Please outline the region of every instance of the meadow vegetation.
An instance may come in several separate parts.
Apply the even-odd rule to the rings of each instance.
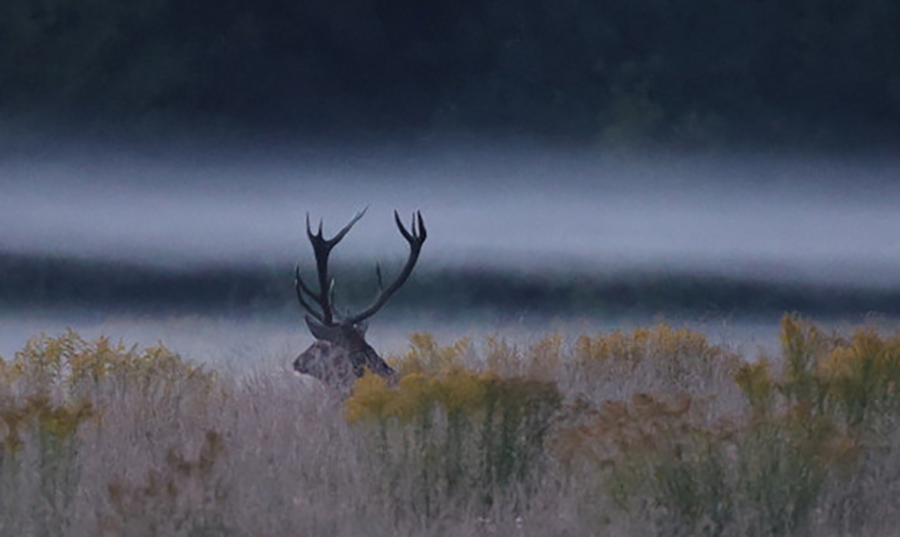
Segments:
[[[394,388],[373,374],[361,378],[346,401],[304,388],[295,379],[278,372],[237,373],[206,369],[160,346],[142,349],[103,338],[88,342],[72,331],[54,337],[39,335],[8,361],[0,359],[0,535],[332,536],[351,535],[556,535],[695,536],[893,535],[900,520],[900,396],[900,337],[861,326],[851,333],[832,333],[794,316],[784,316],[781,328],[782,352],[777,356],[743,356],[709,343],[703,334],[662,324],[632,331],[585,335],[569,342],[556,334],[524,347],[497,334],[483,343],[461,340],[444,346],[428,334],[413,334],[407,354],[389,358],[401,377]]]

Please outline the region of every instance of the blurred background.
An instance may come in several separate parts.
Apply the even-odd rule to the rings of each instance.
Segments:
[[[662,141],[681,146],[761,141],[805,147],[825,145],[862,148],[896,139],[900,125],[900,8],[892,1],[764,0],[755,2],[630,0],[605,1],[483,0],[349,0],[338,3],[310,0],[211,1],[140,0],[124,3],[111,0],[8,0],[0,8],[0,98],[5,116],[32,128],[38,116],[53,124],[66,123],[71,132],[95,131],[117,137],[124,132],[151,140],[168,127],[205,134],[239,130],[260,140],[329,134],[333,139],[413,136],[507,136],[563,140]]]
[[[413,329],[453,337],[498,331],[536,337],[549,331],[589,332],[662,320],[692,324],[724,340],[768,344],[786,310],[836,322],[892,319],[900,313],[899,160],[893,153],[900,130],[900,5],[882,0],[841,3],[821,1],[708,2],[696,0],[423,2],[365,0],[228,2],[8,0],[0,8],[0,356],[9,357],[31,334],[70,326],[152,344],[158,338],[202,359],[225,353],[235,358],[264,349],[281,358],[309,344],[292,289],[293,265],[313,270],[303,222],[307,213],[332,234],[364,206],[370,210],[335,252],[336,295],[342,308],[364,307],[374,294],[376,260],[390,278],[406,258],[405,245],[391,219],[396,208],[407,222],[413,210],[422,210],[430,234],[415,274],[374,321],[371,336],[376,347],[401,351]]]

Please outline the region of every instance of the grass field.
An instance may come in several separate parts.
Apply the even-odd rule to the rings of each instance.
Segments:
[[[55,337],[37,336],[0,366],[0,535],[333,536],[388,535],[681,536],[894,535],[900,520],[900,395],[900,337],[867,327],[835,334],[792,315],[781,323],[781,352],[768,358],[746,357],[711,343],[699,332],[659,325],[622,332],[588,334],[570,340],[556,334],[526,345],[498,335],[483,341],[440,344],[429,334],[413,335],[407,354],[389,358],[402,376],[395,390],[373,375],[360,379],[352,397],[342,402],[320,387],[277,372],[246,374],[202,367],[162,347],[136,348],[104,338],[88,341],[71,331]]]

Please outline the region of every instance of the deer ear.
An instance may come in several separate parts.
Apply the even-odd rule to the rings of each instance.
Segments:
[[[318,340],[326,341],[334,343],[340,339],[340,331],[339,327],[325,325],[314,319],[310,316],[306,314],[305,319],[306,323],[312,335]]]

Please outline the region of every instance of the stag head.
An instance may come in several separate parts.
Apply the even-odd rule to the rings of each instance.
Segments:
[[[356,379],[364,375],[367,369],[393,383],[395,379],[395,372],[375,351],[365,340],[366,320],[375,315],[406,281],[412,272],[427,234],[421,214],[415,212],[409,231],[402,223],[397,212],[393,213],[399,231],[409,244],[409,256],[401,272],[393,282],[384,288],[380,266],[376,265],[378,292],[372,303],[359,313],[338,316],[334,309],[334,279],[329,276],[328,263],[330,252],[365,214],[365,208],[331,239],[324,239],[321,220],[315,234],[311,230],[308,213],[306,220],[307,235],[312,245],[316,261],[318,281],[318,291],[314,292],[302,279],[298,265],[295,271],[295,287],[299,303],[307,313],[305,317],[306,323],[316,342],[296,358],[292,366],[297,373],[313,376],[345,395],[349,393]]]

